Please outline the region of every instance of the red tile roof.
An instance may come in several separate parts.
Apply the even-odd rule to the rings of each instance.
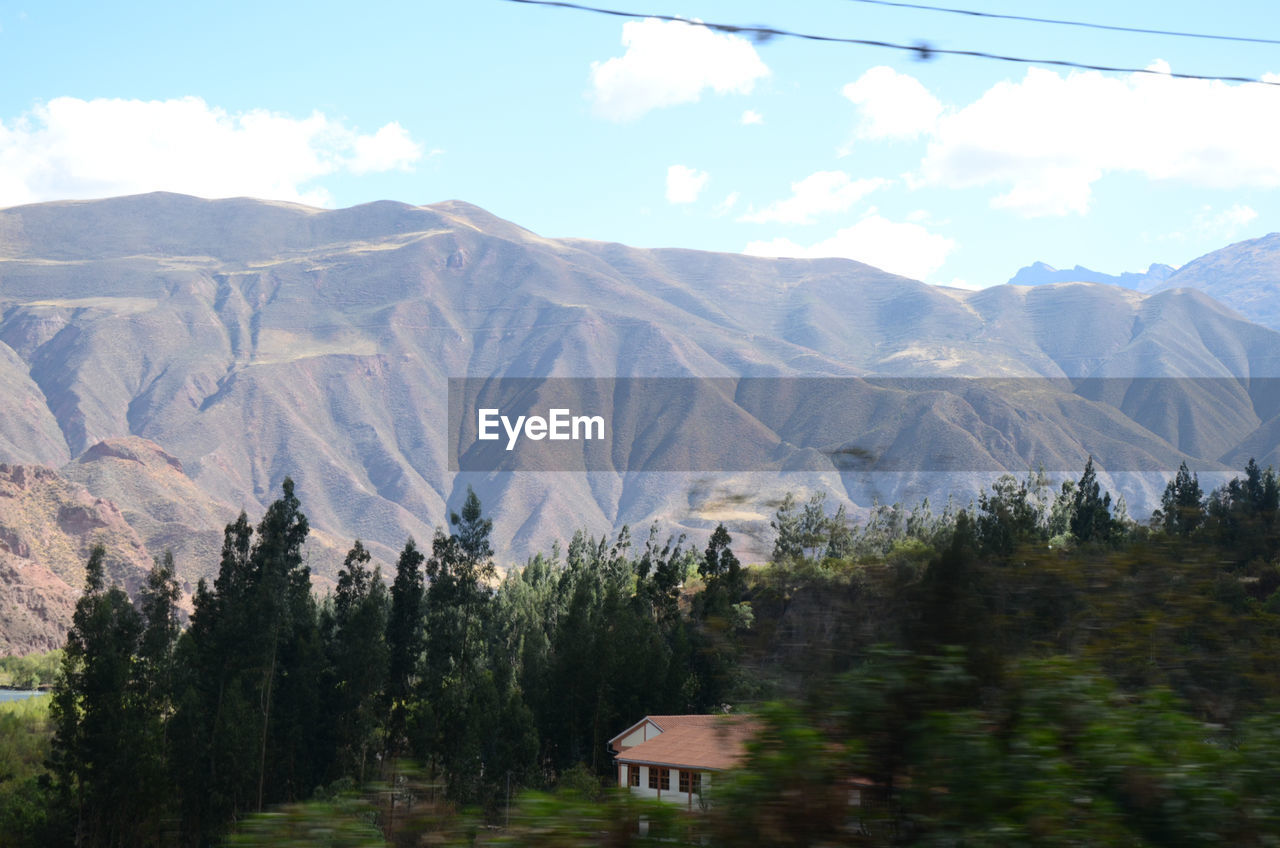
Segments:
[[[736,766],[745,755],[745,744],[759,727],[750,717],[718,715],[679,715],[675,716],[646,716],[663,731],[660,735],[622,751],[616,758],[619,763],[651,764],[688,769],[724,770]]]

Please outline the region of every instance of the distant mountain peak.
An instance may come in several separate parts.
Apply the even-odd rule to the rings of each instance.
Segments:
[[[1085,282],[1107,284],[1135,290],[1148,290],[1160,284],[1177,270],[1171,266],[1160,263],[1152,263],[1144,273],[1126,272],[1116,275],[1095,271],[1078,264],[1068,270],[1060,270],[1042,261],[1037,261],[1021,269],[1006,282],[1011,285],[1030,286],[1066,282]]]

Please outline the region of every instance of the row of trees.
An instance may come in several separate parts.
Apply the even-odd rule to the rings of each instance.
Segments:
[[[1041,476],[1001,479],[969,510],[881,507],[856,531],[819,496],[801,505],[788,496],[775,517],[774,562],[767,568],[742,568],[726,528],[718,527],[702,552],[652,529],[640,544],[625,529],[612,539],[583,534],[499,578],[494,569],[490,524],[473,492],[426,552],[408,541],[388,583],[359,541],[349,551],[332,594],[316,598],[302,552],[308,525],[290,481],[255,529],[243,515],[227,529],[216,581],[198,586],[189,627],[179,631],[172,563],[160,562],[135,601],[103,582],[100,550],[90,561],[53,706],[53,741],[44,826],[27,826],[29,845],[208,845],[251,813],[379,781],[400,788],[412,760],[449,801],[495,814],[520,787],[549,787],[582,770],[609,780],[608,738],[643,714],[755,708],[773,724],[739,781],[724,785],[721,808],[748,822],[743,832],[717,812],[697,838],[722,844],[805,843],[842,837],[903,842],[991,837],[995,820],[1017,820],[1026,839],[1043,825],[1030,820],[1038,796],[1024,784],[1037,769],[1087,782],[1094,768],[1131,769],[1121,751],[1080,757],[1070,714],[1013,722],[1027,704],[1077,700],[1100,721],[1147,721],[1115,699],[1159,705],[1164,721],[1190,741],[1205,719],[1220,729],[1208,749],[1186,742],[1195,763],[1223,744],[1269,745],[1258,723],[1280,691],[1280,598],[1271,579],[1279,556],[1277,477],[1250,462],[1243,477],[1206,496],[1185,467],[1171,483],[1149,529],[1130,522],[1099,484],[1092,463],[1055,493]],[[1129,816],[1137,789],[1089,784],[1079,796],[1121,811],[1108,820],[1136,845],[1161,833]],[[411,791],[395,790],[391,806],[360,813],[385,833],[404,837]],[[852,819],[847,809],[849,779],[871,780],[888,805]],[[1009,798],[974,796],[956,765],[980,761]],[[847,799],[824,811],[768,796],[783,778],[810,786],[809,799]],[[1121,748],[1157,744],[1150,734],[1104,742]],[[1040,748],[1049,719],[1068,742]],[[1097,683],[1059,691],[1058,672]],[[1167,786],[1147,795],[1183,804]],[[1205,786],[1227,778],[1220,758]]]
[[[1019,479],[1011,475],[1002,476],[966,510],[978,524],[976,529],[985,551],[1005,555],[1022,544],[1119,544],[1139,528],[1129,517],[1122,497],[1113,504],[1110,492],[1103,491],[1090,457],[1079,481],[1066,480],[1055,493],[1044,470]],[[776,563],[794,559],[833,560],[868,559],[886,556],[894,546],[910,539],[936,549],[953,533],[960,510],[950,500],[940,514],[934,514],[928,499],[908,510],[899,505],[874,505],[866,522],[855,530],[842,504],[833,514],[826,513],[826,493],[818,492],[802,505],[788,492],[771,523],[775,536],[771,560]],[[1175,497],[1190,498],[1182,489],[1195,482],[1184,464],[1169,489],[1182,485]],[[1155,520],[1162,525],[1164,513],[1158,512]],[[1203,499],[1197,487],[1195,497]]]
[[[1002,476],[965,509],[976,523],[974,530],[984,554],[1006,557],[1019,547],[1089,545],[1118,547],[1151,534],[1208,541],[1237,550],[1242,564],[1274,551],[1280,511],[1280,479],[1272,468],[1264,470],[1251,458],[1242,475],[1208,493],[1202,489],[1197,476],[1183,463],[1167,485],[1147,527],[1130,519],[1123,497],[1114,500],[1102,487],[1090,457],[1079,480],[1065,480],[1055,492],[1043,470],[1020,479],[1011,475]],[[791,560],[863,560],[886,556],[895,546],[911,539],[937,549],[953,534],[960,510],[950,500],[940,514],[933,511],[928,499],[913,507],[875,505],[861,528],[854,528],[842,504],[832,515],[827,513],[825,493],[819,492],[802,504],[788,492],[770,524],[775,534],[771,560],[775,563]]]
[[[101,549],[95,550],[69,638],[56,697],[47,844],[108,845],[206,844],[247,813],[311,797],[319,788],[393,779],[403,756],[426,765],[453,801],[495,809],[512,787],[548,785],[578,763],[600,774],[610,765],[605,743],[620,727],[647,712],[699,712],[720,708],[735,687],[732,630],[751,619],[741,602],[743,576],[726,530],[718,529],[704,555],[652,529],[643,545],[634,546],[626,528],[613,540],[576,534],[564,555],[557,549],[498,580],[492,560],[491,526],[473,492],[450,521],[451,532],[438,531],[427,554],[410,539],[398,558],[389,587],[360,541],[347,554],[332,593],[321,600],[313,594],[302,550],[309,526],[289,480],[255,529],[244,515],[227,528],[216,580],[198,585],[189,626],[180,632],[172,562],[158,563],[135,605],[121,589],[104,585]],[[681,608],[681,588],[696,570],[707,585],[693,610]]]

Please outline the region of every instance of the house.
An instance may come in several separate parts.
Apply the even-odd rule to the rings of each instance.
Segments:
[[[716,775],[734,767],[744,758],[746,743],[759,727],[750,717],[721,715],[647,715],[611,739],[608,744],[616,759],[620,786],[628,786],[633,794],[684,804],[692,809]]]

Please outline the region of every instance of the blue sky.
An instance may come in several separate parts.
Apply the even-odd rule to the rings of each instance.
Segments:
[[[247,195],[341,207],[382,198],[417,203],[464,199],[544,235],[737,252],[848,256],[930,282],[977,287],[999,283],[1033,260],[1116,273],[1160,262],[1179,265],[1207,251],[1280,228],[1280,87],[1199,82],[1064,70],[953,57],[924,62],[897,51],[776,38],[764,43],[678,24],[636,21],[487,0],[419,2],[174,4],[0,3],[0,205],[166,189],[211,197]],[[1256,77],[1280,73],[1280,48],[988,20],[832,0],[789,3],[601,1],[616,8],[818,33],[1113,65]],[[1096,2],[955,0],[963,8],[1144,27],[1280,38],[1280,13],[1272,2]]]

